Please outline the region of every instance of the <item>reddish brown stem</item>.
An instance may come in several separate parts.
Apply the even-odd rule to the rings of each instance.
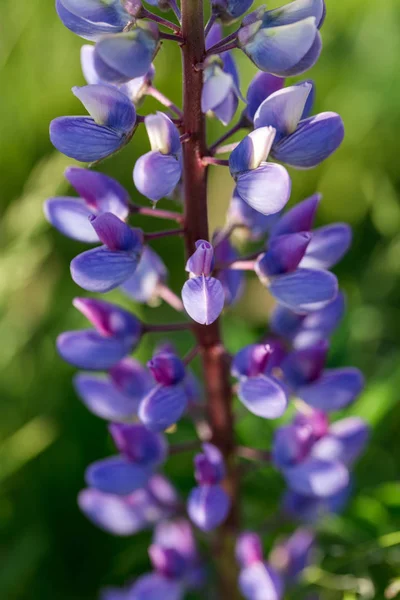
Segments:
[[[201,98],[203,82],[203,72],[194,67],[203,61],[205,54],[203,0],[182,0],[182,34],[186,43],[182,46],[184,87],[184,131],[190,134],[190,138],[183,146],[183,174],[185,205],[184,215],[186,252],[189,257],[195,250],[195,242],[200,239],[209,239],[207,204],[207,167],[201,159],[207,154],[205,130],[205,119],[201,109]],[[224,455],[227,465],[227,474],[225,485],[232,501],[232,507],[229,517],[217,536],[218,546],[215,550],[215,557],[220,577],[220,599],[234,600],[237,596],[237,582],[234,568],[233,539],[238,523],[237,486],[236,470],[234,463],[235,448],[233,428],[232,399],[229,365],[229,359],[222,343],[218,319],[210,326],[195,325],[194,330],[200,350],[203,365],[208,417],[212,434],[211,439]]]

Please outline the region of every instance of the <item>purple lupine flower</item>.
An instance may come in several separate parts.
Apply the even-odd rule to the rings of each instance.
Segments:
[[[193,523],[203,531],[210,531],[220,525],[226,518],[229,512],[231,502],[228,495],[221,485],[222,480],[225,478],[225,465],[223,457],[221,453],[217,447],[210,443],[206,443],[202,445],[203,453],[195,456],[195,478],[199,485],[191,491],[187,504],[187,508],[189,516]]]
[[[114,87],[103,85],[89,85],[81,87],[75,87],[72,91],[81,101],[89,113],[90,117],[79,116],[59,117],[53,120],[50,125],[50,139],[54,146],[65,155],[83,162],[91,162],[103,159],[119,150],[130,140],[134,132],[136,123],[136,112],[134,106],[127,96]]]
[[[332,154],[340,145],[344,136],[344,128],[342,120],[338,114],[330,112],[321,113],[313,117],[303,118],[309,96],[313,88],[312,83],[307,82],[279,90],[270,95],[258,108],[254,117],[254,124],[256,128],[270,126],[276,128],[276,135],[271,148],[271,154],[275,159],[297,168],[308,168],[315,167]]]
[[[220,269],[217,274],[217,279],[221,282],[225,296],[225,306],[230,306],[239,300],[244,290],[244,275],[242,271],[231,269]],[[225,263],[232,262],[240,257],[236,249],[228,238],[225,238],[216,244],[214,248],[215,258],[218,263]],[[214,233],[217,237],[218,232]]]
[[[167,269],[164,263],[158,254],[148,246],[145,246],[142,253],[137,267],[133,275],[123,283],[121,287],[122,291],[137,302],[148,303],[157,298],[160,285],[165,283],[167,276]]]
[[[136,107],[140,105],[147,93],[148,89],[152,84],[155,74],[155,69],[152,64],[144,76],[137,77],[129,81],[118,86],[118,89],[122,92],[133,102]],[[104,80],[103,80],[96,69],[95,60],[95,45],[84,44],[81,49],[81,63],[82,71],[87,83],[91,85],[98,84],[102,85],[110,83]]]
[[[84,39],[95,40],[100,36],[104,34],[113,34],[121,32],[130,20],[130,16],[123,8],[122,3],[118,0],[110,0],[106,2],[99,0],[56,0],[56,7],[58,15],[65,26],[70,30]]]
[[[205,59],[204,82],[202,93],[202,112],[215,115],[224,125],[228,125],[232,119],[237,109],[240,96],[241,98],[240,89],[239,77],[234,60],[228,51],[220,56],[216,55],[212,55]],[[206,40],[206,50],[222,39],[222,25],[215,23],[211,29]]]
[[[250,8],[253,3],[253,0],[211,0],[212,12],[225,24],[229,24],[239,18]]]
[[[313,66],[319,57],[322,46],[320,35],[318,29],[322,24],[325,12],[324,0],[296,0],[286,5],[268,12],[265,7],[261,7],[246,17],[243,21],[238,36],[239,46],[260,70],[280,76],[299,75]]]
[[[211,276],[214,263],[214,250],[212,245],[203,239],[196,242],[196,250],[187,262],[186,269],[190,274],[190,278],[185,283],[182,289],[182,299],[185,309],[191,318],[198,323],[208,325],[214,322],[219,316],[223,309],[225,301],[225,296],[223,286],[219,280]]]
[[[256,130],[247,135],[233,151],[230,156],[229,161],[230,172],[236,183],[236,193],[254,209],[265,215],[277,213],[285,206],[290,197],[291,183],[289,176],[285,168],[274,163],[265,162],[273,143],[275,132],[273,127],[264,127]]]
[[[240,566],[239,585],[241,592],[246,600],[280,600],[283,596],[283,582],[277,571],[268,563],[263,561],[263,556],[261,540],[257,534],[249,532],[245,532],[238,537],[236,544],[236,557]]]
[[[246,236],[252,241],[257,241],[265,236],[271,229],[279,217],[279,212],[271,215],[264,215],[253,208],[246,202],[242,199],[235,188],[229,206],[227,216],[227,226],[238,226],[246,228]]]
[[[159,33],[158,26],[150,21],[136,20],[134,25],[129,31],[112,35],[104,35],[98,39],[95,47],[94,58],[95,69],[102,80],[114,84],[123,84],[135,78],[146,76],[150,68],[159,44]]]
[[[246,96],[246,106],[243,112],[243,116],[251,127],[253,126],[254,116],[262,102],[272,94],[281,89],[285,83],[285,78],[275,76],[269,73],[258,72],[252,80],[248,88]]]
[[[288,401],[285,387],[269,372],[269,362],[274,353],[274,347],[268,344],[254,344],[245,347],[237,353],[233,360],[231,370],[232,375],[239,380],[238,390],[237,393],[240,400],[250,412],[258,416],[268,419],[274,419],[280,417],[286,410]]]
[[[270,319],[270,326],[273,333],[287,339],[295,349],[311,346],[320,341],[328,338],[338,325],[343,317],[345,309],[345,299],[343,294],[339,292],[335,299],[322,309],[311,312],[307,314],[298,314],[279,304],[275,307]]]
[[[170,482],[164,477],[158,474],[152,476],[145,487],[125,496],[105,493],[93,488],[87,488],[80,492],[78,499],[79,507],[89,520],[102,529],[115,535],[130,536],[153,525],[158,522],[173,515],[178,509],[178,496]]]
[[[142,400],[139,407],[139,418],[145,424],[147,428],[153,431],[162,431],[167,429],[179,420],[185,411],[188,403],[188,398],[185,386],[186,371],[184,363],[172,352],[162,351],[155,354],[152,360],[147,364],[150,370],[156,383],[149,393]]]
[[[290,489],[285,494],[282,501],[284,512],[291,518],[297,521],[310,524],[314,524],[326,516],[332,513],[340,513],[344,508],[348,501],[351,491],[351,483],[337,493],[327,497],[314,497],[307,495],[300,494]]]
[[[95,243],[99,241],[99,237],[90,222],[89,217],[93,215],[97,216],[108,212],[113,214],[122,220],[126,219],[129,213],[129,196],[125,189],[114,179],[104,174],[77,167],[68,167],[65,172],[65,177],[76,190],[80,197],[54,197],[47,200],[44,206],[44,210],[47,220],[63,234],[75,240],[90,243]]]
[[[286,584],[291,585],[295,584],[301,576],[306,567],[311,563],[311,556],[315,543],[315,536],[309,529],[303,528],[299,528],[289,537],[280,542],[273,547],[270,557],[271,563],[280,574]]]
[[[361,392],[364,385],[364,378],[358,369],[351,367],[347,367],[332,369],[324,369],[328,348],[327,341],[321,340],[311,346],[292,351],[285,359],[281,365],[285,377],[285,381],[298,397],[314,408],[326,412],[330,412],[344,408],[354,401]]]
[[[152,150],[139,158],[135,165],[133,176],[134,182],[139,192],[155,203],[162,198],[171,194],[180,180],[182,171],[181,158],[181,146],[179,133],[176,127],[168,116],[161,112],[145,117],[145,124]]]
[[[94,292],[107,292],[121,285],[133,275],[139,263],[143,248],[143,232],[139,229],[133,229],[112,213],[105,213],[98,216],[91,215],[89,219],[98,237],[103,244],[102,246],[83,252],[72,260],[70,266],[72,279],[83,289]]]
[[[120,454],[97,461],[88,467],[85,474],[86,483],[91,487],[107,494],[112,494],[124,496],[128,495],[136,490],[144,487],[156,468],[165,461],[167,453],[167,446],[164,437],[158,433],[153,433],[140,424],[130,424],[114,423],[109,426],[109,431]]]
[[[125,358],[110,369],[109,376],[78,373],[74,379],[74,386],[78,395],[89,410],[96,415],[108,421],[119,422],[132,420],[137,414],[140,402],[153,386],[153,381],[149,371],[133,358]]]
[[[111,368],[133,350],[141,339],[142,331],[142,324],[133,314],[115,305],[102,300],[85,298],[75,298],[72,304],[94,325],[95,329],[64,332],[57,338],[57,349],[63,359],[79,368],[90,370],[105,370]]]

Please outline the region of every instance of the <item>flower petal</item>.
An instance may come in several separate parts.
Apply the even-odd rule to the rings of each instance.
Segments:
[[[258,72],[252,80],[249,86],[246,97],[247,103],[247,107],[245,110],[245,114],[250,121],[254,121],[254,116],[261,104],[272,94],[283,88],[286,79],[275,76],[268,73]]]
[[[277,213],[285,206],[289,199],[291,190],[291,181],[287,171],[283,166],[272,163],[265,163],[256,169],[239,174],[237,181],[237,192],[239,196],[253,208],[264,215],[269,215]]]
[[[280,577],[271,566],[260,561],[252,564],[241,570],[239,578],[239,585],[241,592],[246,600],[281,600],[283,596],[283,583]]]
[[[290,2],[282,7],[268,11],[266,15],[268,22],[275,26],[282,26],[300,21],[309,17],[314,17],[316,20],[317,26],[319,26],[324,15],[324,0],[295,0]]]
[[[157,253],[152,250],[149,246],[145,246],[142,253],[138,266],[134,273],[121,287],[126,294],[138,302],[147,302],[157,295],[157,289],[158,285],[166,280],[167,276],[167,270],[165,265]]]
[[[88,485],[105,493],[120,495],[124,496],[144,486],[147,482],[151,474],[150,470],[139,465],[135,464],[120,456],[114,456],[101,460],[97,461],[89,466],[86,470],[85,475],[85,480]]]
[[[65,176],[68,181],[85,201],[87,205],[95,214],[109,212],[123,220],[129,215],[129,204],[130,200],[129,195],[120,183],[114,179],[102,173],[78,167],[68,167],[65,171]]]
[[[115,444],[118,450],[127,460],[143,467],[156,467],[165,461],[167,453],[167,444],[163,435],[149,431],[147,428],[140,424],[135,423],[131,424],[117,423],[110,423],[109,430]]]
[[[133,600],[183,600],[184,594],[184,587],[182,581],[166,577],[156,572],[150,574],[144,575],[138,578],[130,590],[130,594],[129,597]]]
[[[334,224],[325,226],[313,231],[311,240],[309,244],[305,255],[301,263],[301,267],[316,269],[328,269],[337,264],[346,253],[351,245],[352,237],[352,231],[350,226],[344,223],[336,223]]]
[[[182,298],[185,309],[191,318],[198,323],[208,325],[214,322],[219,316],[223,309],[225,301],[224,291],[220,281],[212,277],[201,276],[190,279],[186,281],[182,289]]]
[[[294,311],[300,313],[305,313],[322,308],[336,298],[338,287],[337,278],[331,273],[324,271],[299,268],[292,273],[276,276],[270,281],[269,290],[279,303]]]
[[[301,118],[309,95],[312,89],[312,85],[308,82],[304,82],[300,84],[282,89],[274,93],[261,103],[254,117],[254,124],[256,128],[268,126],[274,127],[277,132],[275,143],[283,136],[293,133],[296,129]]]
[[[361,392],[364,385],[364,379],[361,373],[358,369],[349,367],[336,369],[326,370],[318,380],[306,386],[302,387],[297,391],[297,395],[301,398],[308,404],[319,410],[326,412],[330,412],[339,410],[347,406],[354,401]]]
[[[85,252],[74,258],[71,262],[71,275],[73,280],[81,287],[86,290],[94,292],[107,292],[117,287],[126,281],[135,271],[140,258],[140,253],[137,251],[126,252],[122,251],[113,251],[103,246]]]
[[[109,127],[120,134],[128,134],[133,130],[136,120],[136,111],[134,106],[127,96],[114,87],[107,85],[89,85],[85,86],[72,88],[74,94],[80,100],[94,120],[96,124]]]
[[[270,240],[267,252],[258,259],[256,263],[256,271],[261,279],[265,276],[272,276],[290,272],[295,270],[300,263],[304,256],[311,239],[311,234],[308,232],[300,232],[302,233],[287,234],[275,237]]]
[[[254,170],[260,167],[261,163],[266,160],[271,149],[275,136],[276,132],[273,127],[264,127],[253,131],[244,138],[233,150],[229,158],[229,167],[231,175],[234,177],[249,170]]]
[[[347,465],[351,465],[358,457],[364,449],[369,437],[369,427],[362,419],[355,417],[349,417],[335,422],[330,428],[328,434],[316,442],[312,449],[312,456],[324,460],[336,460],[342,462]]]
[[[80,241],[90,243],[95,243],[99,241],[98,237],[90,223],[89,216],[93,214],[84,201],[78,198],[61,197],[49,198],[45,203],[44,208],[45,215],[48,221],[62,233],[71,238]]]
[[[337,493],[346,487],[349,482],[349,474],[347,469],[341,462],[320,460],[319,459],[309,458],[309,459],[295,466],[284,469],[284,476],[289,487],[298,493],[307,496],[314,496],[323,498],[331,496]]]
[[[76,3],[69,2],[69,0],[56,0],[56,9],[59,17],[65,26],[71,31],[83,38],[89,40],[97,40],[102,34],[109,33],[117,33],[121,31],[129,20],[129,16],[126,14],[126,20],[113,18],[108,22],[101,21],[97,22],[81,17],[81,11],[76,9]]]
[[[240,400],[252,414],[268,419],[275,419],[283,415],[287,407],[288,401],[287,396],[283,388],[277,381],[270,377],[262,375],[255,377],[243,378],[239,383],[238,396]]]
[[[180,160],[174,156],[151,151],[141,156],[136,162],[133,173],[134,182],[139,192],[151,200],[155,202],[172,193],[181,178],[182,169]]]
[[[125,136],[107,127],[96,124],[92,118],[88,117],[60,117],[53,120],[50,125],[50,139],[55,148],[67,156],[82,162],[92,162],[103,159],[117,151],[124,143],[126,138]]]
[[[110,376],[114,384],[120,391],[134,399],[137,403],[142,400],[144,396],[151,390],[154,385],[154,381],[149,372],[140,362],[130,357],[125,358],[110,369]]]
[[[284,510],[292,518],[309,523],[313,524],[330,513],[337,513],[342,511],[349,498],[351,490],[351,484],[335,494],[326,498],[321,498],[302,495],[290,490],[286,492],[283,501]]]
[[[301,75],[307,71],[315,65],[321,54],[322,50],[322,40],[321,35],[319,31],[317,31],[314,41],[310,49],[297,64],[290,68],[282,72],[282,76],[288,77]],[[303,117],[304,118],[308,117],[310,113],[306,111]]]
[[[188,514],[191,520],[197,527],[203,531],[210,531],[216,528],[225,520],[228,515],[231,503],[229,497],[223,488],[219,485],[205,485],[194,488],[191,492],[188,499],[187,506]]]
[[[205,69],[204,74],[204,84],[202,92],[201,103],[202,112],[205,113],[212,110],[223,102],[231,91],[233,87],[233,80],[231,74],[225,73],[219,65],[214,63]]]
[[[330,112],[325,112],[301,121],[296,131],[288,137],[283,139],[274,146],[272,153],[275,159],[297,168],[303,168],[305,169],[315,167],[331,155],[340,145],[344,136],[344,127],[342,119],[338,114]]]
[[[310,197],[297,204],[283,215],[272,228],[271,237],[280,235],[307,231],[311,231],[313,224],[316,212],[322,197],[320,194],[315,194]]]
[[[121,392],[110,380],[104,377],[92,375],[84,373],[78,373],[74,379],[74,386],[78,395],[89,410],[95,415],[108,421],[122,421],[133,418],[137,413],[139,403],[137,399]]]
[[[181,384],[169,386],[156,385],[153,389],[142,401],[139,408],[139,417],[141,421],[146,427],[152,431],[160,432],[167,429],[178,421],[182,416],[186,409],[187,403],[187,397],[183,386]]]
[[[178,154],[181,149],[180,137],[178,129],[167,115],[159,111],[155,114],[151,114],[145,117],[145,126],[150,142],[152,151],[157,151],[163,154]]]
[[[115,338],[107,338],[95,331],[91,330],[82,330],[62,333],[57,339],[57,349],[62,358],[78,368],[90,370],[107,370],[124,357],[131,350],[123,340]]]

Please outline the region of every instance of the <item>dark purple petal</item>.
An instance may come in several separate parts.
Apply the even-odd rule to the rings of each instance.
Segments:
[[[78,395],[89,410],[96,415],[108,421],[122,421],[133,418],[137,414],[138,406],[137,398],[133,398],[123,393],[109,380],[104,377],[80,373],[74,377],[74,386]]]
[[[151,151],[141,156],[136,162],[133,173],[134,182],[139,192],[154,202],[156,202],[172,193],[181,178],[182,168],[180,159],[172,155],[166,155],[156,151]]]
[[[311,239],[311,233],[306,232],[290,234],[274,237],[270,240],[267,252],[259,258],[256,264],[256,271],[261,280],[266,277],[288,273],[294,271],[300,263],[304,256]]]
[[[127,495],[140,488],[145,486],[151,474],[150,469],[141,466],[133,463],[120,456],[113,456],[93,463],[86,469],[85,476],[86,484],[105,493],[120,495]]]
[[[154,467],[164,462],[167,454],[167,446],[165,438],[161,434],[153,433],[140,424],[128,424],[114,423],[109,426],[109,430],[116,446],[118,450],[127,460],[143,467]]]
[[[277,132],[274,143],[276,144],[283,136],[287,136],[295,131],[301,118],[309,95],[312,89],[312,85],[307,81],[294,86],[284,88],[274,93],[261,103],[254,117],[254,124],[256,128],[271,126],[275,128]]]
[[[182,581],[168,578],[158,573],[152,573],[138,578],[130,591],[130,599],[135,600],[183,600],[184,588]]]
[[[289,199],[291,190],[291,181],[287,171],[283,166],[272,163],[265,163],[256,169],[247,171],[238,175],[236,191],[238,195],[253,208],[264,215],[269,215],[277,213],[285,206]]]
[[[82,162],[92,162],[103,159],[115,152],[124,144],[126,136],[105,126],[99,125],[90,117],[60,117],[53,120],[50,125],[50,138],[53,145],[61,152],[67,156]]]
[[[229,497],[223,488],[219,485],[203,485],[192,490],[188,498],[187,507],[188,514],[192,522],[200,529],[207,532],[214,529],[224,522],[229,512],[231,502]]]
[[[91,224],[98,236],[101,242],[106,245],[109,250],[116,251],[137,252],[141,253],[143,245],[143,235],[141,229],[133,229],[112,213],[107,212],[96,217],[94,216],[90,217]]]
[[[283,597],[283,584],[279,576],[271,566],[266,563],[260,562],[255,562],[241,570],[239,578],[239,585],[241,592],[246,600],[281,600]]]
[[[121,288],[126,294],[138,302],[148,302],[157,296],[157,291],[158,285],[166,280],[167,276],[167,270],[165,265],[159,255],[148,246],[145,246],[142,253],[139,263],[132,277],[125,281]]]
[[[331,496],[337,493],[346,487],[349,482],[349,476],[347,468],[341,463],[336,461],[329,461],[311,458],[295,466],[284,469],[284,476],[289,487],[297,493],[308,496],[314,496],[323,498]]]
[[[121,219],[125,219],[129,213],[129,204],[130,200],[129,195],[120,183],[114,179],[102,173],[77,167],[68,167],[65,171],[65,176],[69,183],[72,185],[94,214],[108,212],[112,213]]]
[[[270,377],[259,375],[261,376],[247,378],[240,381],[239,385],[238,396],[241,401],[251,413],[266,419],[276,419],[283,415],[287,407],[288,401],[286,394],[282,386],[277,381]]]
[[[184,284],[182,291],[182,298],[185,309],[191,318],[195,321],[201,324],[209,325],[215,321],[219,316],[223,309],[225,301],[225,296],[223,288],[219,280],[212,277],[205,277],[203,276],[190,279]]]
[[[304,528],[296,530],[291,536],[273,548],[272,553],[271,560],[274,565],[281,573],[289,583],[293,584],[297,581],[306,567],[310,564],[312,551],[314,546],[315,536],[312,532]]]
[[[269,290],[279,303],[287,307],[295,312],[305,313],[322,308],[335,299],[338,291],[338,285],[336,277],[332,274],[325,271],[306,269],[297,269],[295,272],[274,277],[270,282],[269,286]]]
[[[325,112],[301,121],[296,131],[279,142],[272,148],[272,154],[275,159],[297,168],[310,168],[315,167],[331,155],[340,145],[344,136],[344,127],[342,119],[338,114],[330,112]]]
[[[173,520],[160,522],[155,528],[153,538],[153,543],[162,548],[173,548],[177,550],[181,556],[185,558],[187,563],[192,563],[198,559],[198,555],[196,547],[196,543],[191,525],[186,519],[182,518]]]
[[[254,121],[254,116],[257,110],[264,100],[268,98],[270,95],[279,90],[284,86],[285,80],[284,78],[274,76],[268,73],[258,72],[252,80],[249,86],[246,97],[247,101],[247,107],[245,110],[245,114],[250,121]]]
[[[313,224],[316,212],[322,197],[319,193],[314,195],[302,201],[286,212],[277,222],[272,228],[271,236],[296,233],[300,232],[311,231]]]
[[[177,579],[183,577],[187,568],[187,564],[183,556],[172,547],[167,549],[156,544],[152,544],[148,550],[149,556],[154,569],[158,573],[168,578]]]
[[[173,352],[162,351],[156,353],[153,357],[147,364],[147,366],[152,374],[156,382],[165,386],[175,385],[182,382],[186,375],[186,369],[185,365],[179,357]]]
[[[99,292],[103,293],[112,290],[120,285],[133,275],[140,259],[141,249],[135,249],[131,251],[117,251],[109,250],[105,245],[85,252],[73,259],[70,266],[72,279],[81,287],[86,290],[93,292]]]
[[[154,385],[153,379],[148,370],[138,361],[130,357],[127,357],[112,367],[109,374],[114,384],[119,390],[128,395],[137,402],[143,399],[144,395],[150,391]]]
[[[132,345],[137,343],[142,331],[142,325],[135,315],[115,304],[96,298],[78,298],[73,299],[73,305],[78,310],[87,318],[102,335],[109,336],[118,337],[126,341],[130,338],[132,339]]]
[[[225,478],[225,466],[224,459],[219,449],[211,443],[203,443],[203,453],[196,455],[194,460],[195,464],[195,477],[197,482],[201,485],[205,485],[209,484],[211,485],[219,483]]]
[[[234,356],[231,368],[231,373],[235,378],[246,377],[255,377],[264,374],[274,349],[267,344],[252,344],[243,348]]]
[[[146,427],[152,431],[160,432],[167,429],[178,421],[185,412],[187,404],[187,397],[183,386],[179,384],[172,386],[157,385],[142,401],[139,408],[139,417],[141,421]]]
[[[297,395],[307,403],[319,410],[326,412],[330,412],[339,410],[347,406],[354,401],[361,392],[364,385],[364,377],[358,369],[349,367],[336,369],[326,370],[318,380],[297,390]]]
[[[198,240],[196,243],[196,249],[187,262],[185,270],[197,276],[205,275],[206,277],[210,276],[214,267],[214,250],[212,244],[205,240]]]
[[[342,462],[347,465],[351,465],[363,451],[368,440],[370,431],[368,426],[362,419],[355,417],[349,417],[335,422],[331,426],[328,434],[321,439],[313,446],[312,455],[316,458],[324,460],[336,460]]]
[[[78,198],[61,197],[49,198],[45,203],[44,208],[45,215],[48,221],[62,233],[71,238],[80,241],[90,243],[95,243],[99,241],[96,233],[90,224],[89,217],[92,213],[84,201]]]
[[[352,238],[352,231],[350,226],[344,223],[336,223],[334,224],[325,226],[313,231],[311,240],[301,264],[303,268],[324,269],[329,269],[339,262],[347,252],[351,244]]]
[[[319,380],[325,365],[329,346],[326,340],[320,340],[311,346],[293,351],[286,357],[281,366],[285,376],[285,379],[292,388],[297,388],[306,384]]]
[[[242,532],[237,539],[235,552],[237,561],[241,567],[245,567],[255,563],[263,561],[263,549],[261,539],[256,533],[250,532]]]
[[[131,350],[123,340],[116,338],[106,338],[97,332],[92,330],[82,330],[62,333],[57,339],[57,349],[62,358],[71,364],[81,369],[94,370],[107,370],[124,357]]]

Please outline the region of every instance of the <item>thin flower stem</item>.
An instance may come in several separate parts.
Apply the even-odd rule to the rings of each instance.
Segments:
[[[147,94],[154,98],[163,105],[170,109],[173,112],[181,119],[183,117],[183,113],[181,109],[177,106],[167,97],[161,92],[151,85],[147,90]]]
[[[184,364],[187,365],[191,363],[194,358],[196,358],[200,351],[200,347],[197,345],[196,345],[187,353],[183,359]]]
[[[176,33],[176,34],[180,34],[181,30],[180,26],[151,12],[145,9],[143,9],[143,13],[141,15],[143,14],[143,18],[146,18],[161,25],[165,26],[165,27],[170,29]]]
[[[204,32],[204,37],[206,38],[215,22],[216,22],[217,16],[213,11],[205,27]]]
[[[220,244],[224,241],[231,236],[235,229],[241,228],[245,227],[241,224],[237,223],[233,223],[226,226],[216,233],[213,238],[213,243],[214,247],[218,246]]]
[[[164,284],[159,283],[157,287],[157,293],[159,297],[173,308],[178,312],[183,312],[184,308],[181,300],[169,287]]]
[[[237,456],[253,461],[265,462],[269,462],[271,460],[271,456],[270,452],[243,446],[236,446],[236,452]]]
[[[236,31],[227,36],[212,46],[207,50],[206,55],[208,56],[212,54],[219,53],[221,52],[220,48],[225,46],[231,42],[235,41],[235,45],[233,47],[237,47],[237,40],[238,30],[236,30]]]
[[[210,49],[211,50],[208,50],[206,55],[207,57],[212,55],[219,54],[235,49],[238,47],[237,42],[237,40],[234,41],[224,46],[219,47],[214,50]]]
[[[167,237],[179,235],[183,235],[185,230],[183,229],[185,228],[178,228],[180,229],[166,230],[157,232],[145,233],[144,235],[146,243],[147,242],[151,240]]]
[[[245,271],[253,271],[255,267],[255,261],[253,260],[239,260],[232,263],[228,266],[221,265],[217,265],[219,270],[224,269],[238,270]]]
[[[190,330],[194,325],[190,322],[181,322],[183,323],[159,324],[144,324],[143,329],[144,333],[164,333]]]
[[[184,39],[182,36],[173,34],[169,34],[164,32],[159,31],[160,39],[168,40],[178,42],[179,44],[183,44],[184,43]]]
[[[183,223],[183,214],[173,211],[164,210],[151,207],[147,207],[131,204],[130,207],[130,212],[133,214],[139,214],[145,216],[153,217],[163,219],[175,221],[179,223]]]
[[[230,153],[238,146],[240,142],[235,142],[228,144],[221,146],[220,146],[215,150],[215,154],[223,154]]]
[[[180,23],[181,20],[181,12],[177,4],[176,0],[169,0],[169,4],[172,11],[173,11],[177,18]]]
[[[201,444],[199,440],[190,441],[174,444],[170,446],[168,452],[170,456],[180,454],[186,452],[195,451],[201,449]]]
[[[212,165],[221,166],[229,166],[229,160],[225,159],[219,159],[215,158],[212,156],[203,156],[202,158],[202,162],[204,166]]]
[[[217,270],[221,270],[231,268],[235,268],[232,266],[241,263],[245,263],[254,262],[265,252],[264,248],[253,253],[243,256],[238,260],[237,259],[223,263],[219,263],[215,266]]]
[[[240,119],[236,124],[210,146],[209,151],[211,155],[216,154],[219,146],[233,135],[243,128],[244,128],[244,123],[242,119]]]

